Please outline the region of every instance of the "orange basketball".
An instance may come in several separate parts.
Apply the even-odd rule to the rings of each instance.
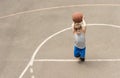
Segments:
[[[75,23],[79,23],[82,22],[83,14],[79,12],[75,12],[74,14],[73,12],[72,19]]]

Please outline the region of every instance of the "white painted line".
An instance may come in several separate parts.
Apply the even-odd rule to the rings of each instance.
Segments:
[[[34,51],[32,57],[30,61],[26,67],[21,74],[19,78],[22,78],[24,74],[27,70],[29,67],[30,66],[34,65],[33,64],[33,61],[36,55],[40,49],[48,40],[61,33],[72,28],[73,27],[69,27],[69,28],[64,29],[52,35],[47,38],[36,48],[35,53]]]
[[[79,59],[35,59],[34,62],[74,62],[79,61]],[[120,62],[120,59],[86,59],[86,61],[91,61],[102,62],[106,61],[107,62]]]
[[[87,26],[102,26],[109,27],[120,28],[120,26],[118,25],[106,24],[100,24],[95,23],[91,24],[87,24]]]
[[[80,61],[78,59],[35,59],[34,62],[73,62]]]
[[[30,68],[31,78],[35,78],[34,73],[32,66]]]
[[[23,76],[30,66],[29,62],[28,64],[20,75],[19,78],[22,78]]]
[[[33,73],[33,68],[31,66],[30,71],[30,73]]]
[[[32,74],[31,78],[35,78],[34,74],[33,76]]]
[[[78,7],[85,7],[92,6],[90,7],[94,6],[92,7],[97,6],[113,6],[111,7],[116,6],[114,7],[119,6],[120,6],[120,4],[82,4],[78,5],[74,5],[60,6],[52,7],[39,9],[32,10],[20,12],[16,13],[3,16],[0,17],[0,19],[6,18],[9,17],[18,15],[31,13],[36,12],[47,10],[51,10],[56,9],[65,8]]]
[[[63,32],[72,28],[73,27],[68,27],[70,28],[66,28],[52,35],[47,38],[38,46],[33,55],[31,59],[32,61],[30,63],[31,67],[33,65],[33,61],[36,55],[42,46],[49,40],[55,36]]]

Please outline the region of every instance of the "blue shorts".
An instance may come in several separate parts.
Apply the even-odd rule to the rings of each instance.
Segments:
[[[74,47],[74,57],[86,58],[85,57],[86,48],[81,49],[75,46]]]

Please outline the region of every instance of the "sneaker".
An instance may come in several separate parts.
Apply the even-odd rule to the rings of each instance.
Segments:
[[[84,62],[85,60],[85,58],[80,58],[81,62]]]

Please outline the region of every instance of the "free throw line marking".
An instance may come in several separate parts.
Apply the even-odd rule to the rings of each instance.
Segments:
[[[34,62],[74,62],[79,61],[79,59],[35,59]],[[91,61],[102,62],[106,61],[104,62],[120,62],[120,59],[86,59],[86,61]]]

